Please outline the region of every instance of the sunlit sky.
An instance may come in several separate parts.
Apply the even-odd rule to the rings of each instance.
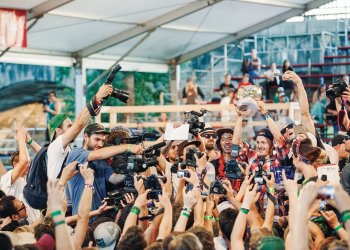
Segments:
[[[316,20],[339,19],[343,19],[350,18],[350,0],[336,0],[334,1],[324,5],[317,9],[312,10],[307,12],[302,16],[298,16],[288,19],[287,22],[298,22],[303,21],[305,17],[309,16],[313,16]]]

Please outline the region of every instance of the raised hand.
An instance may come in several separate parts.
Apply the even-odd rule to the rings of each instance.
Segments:
[[[99,89],[97,93],[96,94],[96,98],[101,100],[102,99],[105,97],[109,96],[112,92],[113,90],[113,86],[108,84],[103,84]]]
[[[124,197],[126,201],[126,203],[123,202],[123,200],[120,201],[121,205],[123,208],[128,204],[133,203],[135,199],[133,193],[126,193],[124,196]]]
[[[135,154],[138,155],[144,154],[143,153],[144,149],[143,148],[141,145],[138,145],[130,144],[130,151]]]
[[[296,172],[293,180],[287,179],[285,172],[285,170],[283,170],[282,173],[282,177],[285,189],[289,196],[293,195],[297,195],[298,191],[298,186],[297,182],[298,178],[298,174]]]
[[[200,195],[200,191],[199,193],[198,189],[194,189],[196,190],[191,190],[187,192],[184,198],[184,207],[188,208],[192,208],[196,205],[198,200],[198,196]]]
[[[250,209],[251,205],[257,201],[259,199],[260,193],[257,193],[257,189],[258,185],[256,184],[255,183],[253,187],[253,185],[249,185],[249,186],[246,190],[243,200],[242,205],[241,207],[243,208]]]
[[[16,131],[16,140],[19,141],[26,142],[27,133],[27,129],[22,126],[22,127],[17,128]]]
[[[80,168],[80,172],[84,179],[86,185],[87,184],[93,185],[94,181],[94,171],[90,168],[88,168],[88,162],[84,163]]]
[[[139,195],[135,201],[134,205],[139,208],[141,209],[142,207],[146,205],[150,202],[152,201],[147,198],[148,193],[152,190],[148,189],[144,192],[145,193]]]
[[[322,212],[324,211],[320,211],[320,212],[327,222],[332,229],[333,229],[340,225],[340,224],[336,215],[334,212],[335,211],[328,211]]]
[[[64,191],[64,187],[60,184],[59,184],[58,180],[48,180],[47,185],[48,200],[47,201],[48,208],[46,209],[49,211],[63,210],[64,198],[65,200]]]
[[[80,171],[76,170],[76,167],[78,163],[79,162],[75,161],[70,163],[65,167],[64,166],[60,179],[60,183],[64,186],[65,186],[67,182],[79,172]]]
[[[294,72],[292,71],[286,71],[282,76],[282,80],[286,81],[289,80],[293,82],[294,83],[302,82],[301,78]]]

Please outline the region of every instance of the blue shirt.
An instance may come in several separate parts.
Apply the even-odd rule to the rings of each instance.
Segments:
[[[114,173],[113,169],[109,166],[105,160],[100,160],[96,161],[89,162],[89,167],[94,170],[94,186],[95,190],[93,194],[91,207],[91,211],[98,209],[102,205],[102,201],[106,196],[106,182],[109,181],[110,176]],[[79,173],[68,182],[68,187],[72,202],[72,215],[77,214],[78,210],[79,203],[84,189],[84,177]],[[74,148],[69,154],[67,159],[66,164],[68,164],[74,161],[77,161],[82,164],[88,161],[88,157],[91,152],[82,148]]]

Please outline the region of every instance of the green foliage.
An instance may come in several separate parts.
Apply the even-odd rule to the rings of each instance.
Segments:
[[[69,118],[74,118],[75,108],[75,88],[73,87],[66,87],[61,91],[59,93],[59,98],[62,98],[64,103],[63,107],[62,112],[67,114],[71,117]],[[74,81],[73,72],[72,68],[68,67],[55,67],[55,80],[57,84],[62,85],[68,83],[66,82],[71,83],[70,85],[74,86]]]

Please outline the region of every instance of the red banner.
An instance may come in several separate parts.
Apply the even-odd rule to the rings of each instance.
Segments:
[[[22,10],[6,9],[0,8],[0,47],[27,47],[27,38],[26,23],[27,25],[26,18],[26,11]]]

